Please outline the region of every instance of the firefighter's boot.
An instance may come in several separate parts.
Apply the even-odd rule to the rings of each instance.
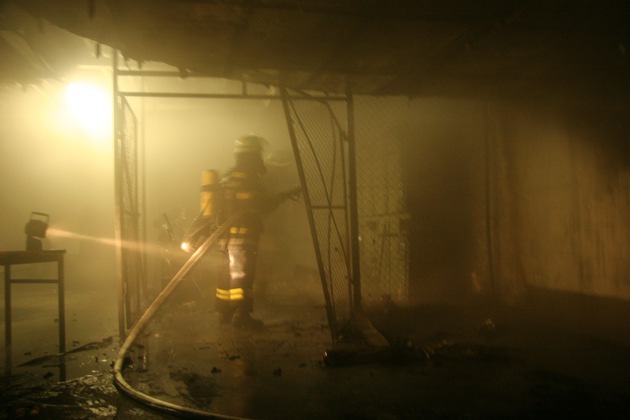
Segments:
[[[229,325],[232,323],[234,314],[234,310],[228,309],[221,312],[219,312],[219,325],[224,326]]]
[[[236,311],[232,320],[232,324],[235,328],[240,329],[258,330],[263,328],[263,323],[261,320],[253,318],[249,312],[243,311],[239,309]]]

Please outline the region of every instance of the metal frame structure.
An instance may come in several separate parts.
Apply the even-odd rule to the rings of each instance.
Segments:
[[[338,336],[343,322],[350,321],[348,313],[340,317],[336,313],[333,300],[328,292],[329,282],[322,254],[321,234],[318,234],[313,213],[320,210],[332,214],[334,209],[332,204],[314,205],[308,186],[308,178],[303,166],[302,156],[290,114],[289,105],[291,100],[313,101],[329,107],[329,103],[341,101],[347,103],[348,132],[345,134],[337,122],[343,149],[347,150],[347,159],[342,155],[343,179],[345,201],[343,207],[346,232],[338,231],[339,240],[346,248],[343,253],[350,256],[344,269],[347,282],[350,306],[360,306],[361,299],[358,238],[358,221],[356,183],[356,162],[354,154],[353,103],[351,92],[346,95],[333,96],[323,95],[313,95],[302,92],[290,95],[286,88],[280,88],[281,95],[249,94],[247,82],[242,82],[242,92],[233,94],[217,93],[145,92],[126,90],[120,90],[119,78],[128,76],[139,77],[184,77],[180,72],[165,71],[119,70],[117,60],[118,52],[115,51],[113,64],[114,90],[114,121],[117,146],[124,121],[119,104],[123,103],[129,98],[169,98],[235,100],[282,100],[286,119],[300,178],[303,188],[307,212],[325,298],[333,342]],[[124,236],[123,213],[121,196],[125,193],[120,182],[122,169],[121,163],[117,157],[116,168],[116,227],[118,266],[120,333],[123,337],[130,326],[129,322],[141,315],[130,310],[127,282],[130,281],[122,267],[127,249]],[[210,78],[206,75],[186,74],[185,77]],[[145,218],[143,208],[141,213],[135,223]],[[143,296],[136,296],[139,303]],[[353,312],[349,307],[347,312]]]
[[[130,328],[142,309],[142,295],[146,287],[146,271],[144,254],[145,232],[145,218],[144,199],[139,197],[138,191],[141,187],[139,170],[137,118],[126,98],[118,94],[118,52],[114,51],[113,59],[114,121],[115,188],[115,203],[116,213],[115,224],[118,286],[119,332],[122,337],[125,331]],[[131,142],[127,136],[128,123],[128,114],[133,121],[131,137]]]
[[[358,231],[357,211],[350,211],[352,201],[349,197],[348,191],[355,190],[354,196],[356,200],[356,182],[351,184],[348,173],[355,169],[346,158],[349,154],[347,149],[352,146],[348,134],[343,131],[335,117],[329,103],[322,99],[310,97],[295,98],[290,96],[287,88],[281,88],[283,107],[298,169],[301,183],[305,190],[304,194],[310,228],[320,274],[332,339],[336,341],[341,337],[343,328],[351,321],[354,308],[360,305],[360,286],[359,270],[358,233],[355,237],[356,241],[352,241],[353,233]],[[341,203],[333,190],[336,176],[335,169],[325,175],[320,164],[317,149],[300,119],[299,113],[293,104],[294,100],[315,101],[324,108],[336,129],[340,132],[339,149],[333,144],[333,161],[336,157],[338,152],[341,159],[341,186],[343,199]],[[341,245],[342,255],[341,262],[335,262],[336,245]],[[294,124],[301,128],[301,137],[297,134]],[[311,165],[303,163],[310,153]],[[347,284],[338,286],[345,279]],[[340,211],[344,217],[336,216]],[[335,289],[341,289],[341,296]],[[346,96],[346,104],[351,103]],[[353,125],[348,121],[348,127]],[[327,180],[327,174],[332,178]],[[353,115],[348,112],[347,117]]]

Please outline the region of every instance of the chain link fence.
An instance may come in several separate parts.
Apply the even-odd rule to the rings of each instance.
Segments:
[[[385,99],[371,98],[359,98],[355,103],[354,119],[356,132],[357,186],[360,244],[361,287],[362,299],[369,303],[392,298],[403,300],[408,296],[408,255],[403,170],[402,141],[396,137],[395,129],[406,109],[405,101],[394,102],[394,109],[385,108]],[[287,101],[288,118],[294,134],[297,159],[303,174],[315,245],[333,336],[340,332],[351,316],[353,302],[351,253],[348,198],[348,173],[347,110],[345,102],[294,98]]]
[[[406,211],[404,180],[404,167],[403,144],[399,133],[409,112],[407,99],[359,96],[355,100],[354,116],[355,120],[357,168],[357,185],[361,262],[361,287],[363,301],[369,304],[391,299],[403,302],[408,296],[408,244],[406,226],[409,217]]]
[[[350,254],[347,197],[347,143],[345,139],[345,129],[340,122],[346,119],[344,106],[333,108],[329,102],[304,98],[292,99],[285,96],[285,105],[290,128],[293,132],[294,147],[305,190],[305,198],[315,247],[332,336],[337,337],[343,325],[350,321],[352,298],[350,283]]]
[[[120,254],[120,261],[122,290],[124,329],[129,329],[138,317],[142,309],[146,278],[143,248],[144,228],[143,219],[143,195],[141,189],[142,173],[140,163],[141,153],[139,149],[137,129],[138,121],[128,101],[124,98],[119,98],[117,105],[120,118],[120,128],[116,133],[115,147],[117,210],[119,220],[121,245]]]

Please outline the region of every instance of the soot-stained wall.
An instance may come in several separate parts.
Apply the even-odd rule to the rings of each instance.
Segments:
[[[526,287],[624,299],[630,299],[630,238],[629,213],[630,169],[625,158],[623,131],[616,128],[615,122],[594,118],[589,120],[576,118],[572,113],[554,113],[550,115],[542,112],[523,111],[498,113],[491,142],[493,146],[493,205],[494,246],[498,251],[510,250],[503,259],[500,253],[495,253],[497,289],[501,294],[515,296]]]
[[[627,137],[622,116],[594,110],[580,113],[567,107],[520,107],[472,102],[434,102],[417,105],[418,116],[430,109],[435,118],[420,117],[405,126],[407,201],[412,220],[410,232],[410,295],[421,301],[459,302],[475,296],[495,296],[506,302],[522,301],[536,290],[624,300],[630,299],[630,169],[628,163]]]

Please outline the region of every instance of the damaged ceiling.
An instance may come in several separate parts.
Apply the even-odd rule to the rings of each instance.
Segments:
[[[627,51],[630,40],[630,2],[623,0],[481,0],[477,1],[455,0],[148,0],[3,0],[0,22],[0,81],[36,79],[67,63],[69,51],[86,49],[64,31],[120,50],[125,57],[139,62],[156,61],[212,76],[286,86],[297,89],[344,93],[348,83],[356,93],[379,95],[495,95],[516,97],[544,92],[601,91],[610,92],[627,91],[629,75]],[[35,18],[27,29],[7,17],[16,7]]]

